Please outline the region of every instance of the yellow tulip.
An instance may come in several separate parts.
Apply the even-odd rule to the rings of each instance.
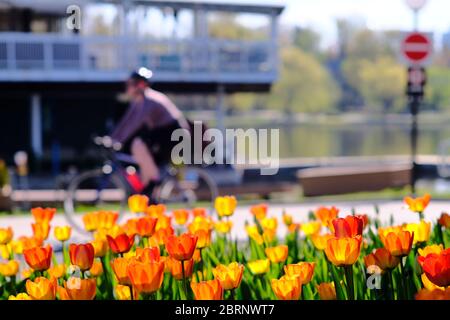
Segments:
[[[16,295],[17,296],[11,295],[9,296],[8,300],[32,300],[32,299],[28,294],[24,293],[20,293]]]
[[[71,236],[71,232],[72,230],[70,226],[64,226],[62,227],[55,227],[54,231],[54,235],[57,240],[63,242],[69,240]]]
[[[215,207],[216,211],[220,218],[221,217],[226,217],[231,216],[233,215],[237,205],[237,201],[235,197],[233,196],[226,196],[222,197],[217,197],[215,201]]]
[[[216,222],[214,226],[216,231],[221,234],[228,234],[231,230],[233,226],[233,222],[231,221],[223,221],[225,220]]]
[[[129,286],[118,284],[115,289],[115,293],[117,298],[122,301],[127,300],[131,300],[131,291]]]
[[[430,237],[431,229],[431,224],[432,223],[421,220],[420,223],[413,223],[405,225],[403,229],[412,233],[414,233],[413,244],[425,242],[428,242]]]
[[[418,251],[419,255],[423,257],[425,257],[429,255],[430,254],[440,254],[444,249],[443,245],[441,244],[439,245],[434,245],[428,246],[422,249],[423,248],[419,248]]]
[[[219,280],[224,290],[232,290],[238,288],[241,282],[244,270],[244,266],[236,262],[234,262],[227,266],[223,265],[218,266],[212,270],[214,277]]]
[[[0,228],[0,244],[3,245],[7,244],[12,240],[13,236],[13,231],[11,227],[7,227],[9,228]]]
[[[301,224],[301,229],[306,236],[314,235],[315,234],[319,233],[320,230],[322,226],[322,223],[319,221],[313,221],[307,223]]]
[[[281,245],[276,247],[266,248],[265,251],[266,255],[271,262],[274,263],[280,263],[286,261],[286,260],[288,256],[288,246],[286,245]]]
[[[16,275],[18,273],[19,269],[19,262],[15,260],[11,260],[3,264],[2,262],[0,265],[0,274],[5,277],[12,277]]]
[[[270,261],[269,259],[265,259],[263,260],[258,260],[250,262],[247,263],[249,269],[252,273],[254,275],[260,275],[264,274],[268,272],[270,268]]]
[[[302,287],[298,277],[284,276],[278,280],[276,279],[272,279],[271,282],[272,289],[275,294],[279,300],[299,300],[300,298]]]

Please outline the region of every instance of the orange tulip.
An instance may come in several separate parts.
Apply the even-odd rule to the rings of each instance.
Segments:
[[[233,262],[227,266],[225,265],[220,265],[212,270],[215,279],[219,280],[224,290],[233,290],[239,287],[241,282],[244,270],[244,266],[236,262]]]
[[[128,265],[130,264],[130,260],[125,258],[116,258],[111,262],[111,266],[113,270],[117,280],[119,284],[124,285],[129,285],[131,284],[127,271]]]
[[[382,232],[379,234],[381,241],[386,249],[395,257],[400,257],[407,256],[409,253],[413,244],[414,234],[408,231],[400,231],[398,230],[394,232],[390,232],[386,234]]]
[[[37,238],[44,240],[45,240],[48,238],[50,230],[50,225],[46,222],[42,222],[40,223],[36,223],[32,224],[32,228],[34,237]]]
[[[281,245],[279,246],[270,248],[266,248],[265,251],[267,258],[273,263],[280,263],[286,261],[286,260],[288,256],[288,246],[286,245]]]
[[[164,245],[166,242],[168,237],[172,235],[174,235],[175,232],[173,228],[172,227],[168,227],[168,228],[156,230],[154,234],[150,239],[149,242],[151,243],[155,243],[155,245]]]
[[[157,222],[157,218],[147,217],[142,217],[144,218],[140,218],[137,222],[136,228],[137,234],[142,237],[150,237],[154,234]]]
[[[48,269],[47,271],[49,274],[51,278],[59,279],[60,278],[64,277],[66,273],[66,265],[64,264],[59,264]]]
[[[372,266],[376,266],[380,268],[380,269],[384,271],[388,270],[392,270],[396,268],[400,262],[399,258],[391,255],[391,254],[387,249],[383,248],[378,248],[380,249],[375,249],[372,254],[367,255],[364,259],[365,264],[366,268],[370,268]]]
[[[166,213],[166,206],[162,204],[158,204],[158,205],[149,205],[145,211],[146,215],[150,216],[151,217],[158,218]]]
[[[163,229],[171,228],[172,226],[171,219],[173,218],[163,215],[162,215],[157,218],[157,221],[155,229],[157,231]]]
[[[446,213],[443,213],[439,219],[438,222],[441,226],[447,228],[447,229],[450,228],[450,215]]]
[[[288,227],[290,227],[293,223],[293,219],[292,215],[288,214],[285,212],[284,211],[282,215],[283,223]]]
[[[348,216],[345,218],[339,218],[332,220],[332,224],[335,236],[338,238],[344,238],[348,237],[352,238],[357,236],[361,236],[363,232],[364,222],[361,218],[354,216]]]
[[[197,217],[204,217],[204,219],[207,215],[207,210],[204,208],[194,208],[192,211],[193,216],[194,218]]]
[[[34,218],[36,223],[42,223],[49,224],[53,218],[56,212],[56,208],[43,208],[37,207],[39,208],[35,208],[31,209],[31,212]]]
[[[70,300],[93,300],[96,295],[96,279],[82,279],[74,277],[70,277],[65,283],[64,287]]]
[[[90,275],[93,277],[98,277],[102,275],[104,271],[103,269],[103,265],[101,261],[94,261],[91,268],[89,270]]]
[[[56,279],[49,280],[49,279],[43,277],[39,277],[32,281],[27,279],[26,285],[26,289],[29,296],[34,300],[55,300],[56,294],[56,289],[57,285],[56,283]]]
[[[166,249],[171,257],[177,260],[182,261],[188,260],[192,258],[197,242],[198,237],[191,234],[184,234],[178,237],[174,235],[169,236],[166,240]]]
[[[429,204],[431,199],[431,195],[427,194],[425,196],[414,199],[410,197],[406,197],[404,198],[404,202],[408,205],[409,209],[413,212],[419,213],[423,213],[423,212]]]
[[[69,240],[71,235],[71,230],[72,230],[70,226],[64,226],[62,227],[55,227],[54,231],[54,235],[57,240],[63,242]]]
[[[57,289],[58,300],[65,301],[71,300],[70,296],[69,296],[67,291],[64,287],[58,286]]]
[[[107,230],[113,227],[116,223],[118,218],[118,212],[102,211],[97,212],[93,212],[85,214],[82,219],[85,227],[85,230],[90,232],[103,229]]]
[[[260,204],[258,205],[252,206],[250,209],[251,214],[258,220],[260,220],[264,219],[267,215],[268,209],[268,205],[266,204]]]
[[[419,257],[419,262],[424,272],[429,280],[436,285],[440,287],[445,287],[450,286],[450,248],[445,250],[438,254],[431,253],[425,257]]]
[[[13,231],[11,227],[7,227],[9,228],[0,228],[0,245],[5,245],[9,243],[13,238]]]
[[[179,280],[183,280],[183,274],[182,265],[180,264],[184,263],[184,267],[185,277],[187,279],[191,277],[193,273],[194,269],[194,259],[192,259],[184,261],[179,261],[169,257],[166,261],[169,267],[171,275],[172,275],[174,279]]]
[[[47,246],[45,247],[37,247],[30,249],[24,250],[24,256],[27,263],[33,270],[38,271],[43,271],[49,269],[51,263],[52,253],[52,246]]]
[[[316,249],[322,251],[326,248],[328,240],[335,237],[331,234],[326,234],[324,235],[316,234],[311,236],[311,239]]]
[[[175,210],[173,211],[173,215],[175,219],[175,222],[179,225],[184,225],[187,221],[189,217],[189,211],[188,211],[184,209],[178,209],[180,210]]]
[[[79,244],[81,245],[74,244],[70,244],[69,248],[69,252],[70,258],[72,265],[79,267],[81,271],[89,270],[92,266],[94,258],[95,253],[93,245],[89,243],[85,244]]]
[[[94,248],[94,256],[97,257],[103,257],[106,255],[108,248],[108,244],[106,240],[100,239],[94,239],[91,243]]]
[[[137,228],[138,219],[128,219],[124,225],[123,228],[125,230],[124,234],[125,233],[129,236],[133,236],[137,234],[138,233]],[[110,233],[108,234],[115,237],[116,236],[120,234],[111,234],[111,232],[107,232]]]
[[[317,219],[319,219],[322,223],[322,225],[326,227],[330,225],[332,221],[338,217],[339,211],[340,210],[335,207],[329,207],[331,208],[324,207],[320,207],[315,211],[315,215]]]
[[[335,300],[337,299],[335,287],[334,282],[330,282],[332,283],[321,283],[320,285],[316,285],[317,290],[320,298],[320,300]]]
[[[125,234],[121,234],[114,238],[108,235],[107,234],[107,238],[109,246],[114,253],[119,254],[127,253],[130,250],[134,243],[134,236],[129,236]]]
[[[147,208],[149,200],[148,196],[142,195],[133,195],[128,198],[128,205],[131,212],[136,213],[144,213]]]
[[[284,270],[286,275],[292,277],[298,277],[302,285],[307,284],[310,282],[314,274],[315,263],[304,262],[300,262],[296,264],[291,264],[284,266]]]
[[[276,279],[272,279],[271,282],[272,289],[275,294],[279,300],[299,300],[301,295],[302,287],[298,277],[284,276],[278,280]]]
[[[195,300],[223,300],[223,289],[219,280],[215,280],[207,281],[197,283],[192,281],[191,287],[195,297]]]
[[[343,266],[353,265],[357,260],[359,256],[362,242],[360,236],[355,238],[333,238],[328,240],[326,250],[325,248],[325,253],[329,261],[338,267]]]
[[[199,230],[194,233],[194,234],[198,239],[197,241],[196,248],[201,249],[208,247],[211,243],[211,231],[209,230]]]
[[[159,262],[161,257],[160,254],[160,250],[158,246],[154,246],[156,247],[142,248],[137,248],[136,251],[136,259],[142,262],[148,263],[155,262]]]
[[[416,300],[450,300],[450,288],[447,288],[445,291],[437,289],[433,290],[423,289],[418,292],[415,297]]]
[[[162,284],[164,276],[164,264],[162,261],[158,262],[148,263],[144,263],[136,261],[132,261],[129,265],[127,269],[128,276],[131,282],[133,287],[138,293],[151,294],[159,290]]]

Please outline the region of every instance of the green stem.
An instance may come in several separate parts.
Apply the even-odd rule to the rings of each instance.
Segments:
[[[236,301],[235,296],[235,290],[237,289],[232,289],[230,292],[230,300],[234,301],[235,299]]]
[[[355,294],[353,276],[353,268],[350,264],[350,266],[345,266],[344,268],[347,285],[348,299],[351,300],[355,300]]]
[[[407,287],[408,283],[405,278],[407,276],[405,273],[405,269],[403,263],[403,256],[400,261],[400,266],[401,278],[400,276],[402,286],[403,296],[402,298],[405,300],[409,300],[408,292],[408,288]]]
[[[183,284],[185,296],[186,298],[188,297],[187,284],[187,280],[185,274],[185,272],[184,261],[181,261],[182,273],[183,280]]]

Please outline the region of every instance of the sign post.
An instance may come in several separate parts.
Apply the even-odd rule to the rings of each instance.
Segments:
[[[424,90],[427,80],[426,70],[424,66],[431,55],[433,47],[432,42],[426,34],[415,31],[406,36],[403,41],[401,48],[403,56],[408,61],[408,80],[406,93],[408,98],[408,102],[412,119],[411,134],[410,132],[411,142],[412,182],[411,180],[412,193],[416,194],[417,168],[417,145],[419,128],[418,130],[418,115],[420,110],[420,106],[423,100],[424,94]],[[417,19],[416,17],[419,9],[414,8],[415,16],[415,30],[417,26]]]

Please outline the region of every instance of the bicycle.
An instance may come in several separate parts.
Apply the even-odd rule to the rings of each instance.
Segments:
[[[95,137],[94,144],[98,147],[100,154],[104,159],[102,167],[82,173],[74,178],[68,185],[64,203],[65,215],[70,225],[80,233],[85,233],[81,220],[77,218],[77,213],[85,211],[86,205],[95,207],[99,209],[105,209],[108,203],[119,202],[119,210],[113,210],[119,212],[119,220],[126,209],[128,196],[141,193],[142,185],[137,174],[136,163],[130,155],[120,153],[122,146],[108,137]],[[218,195],[218,187],[214,180],[204,167],[198,166],[175,166],[171,164],[160,168],[161,181],[148,197],[158,203],[168,205],[182,205],[187,208],[191,208],[199,201],[207,202],[212,207],[215,199]]]

